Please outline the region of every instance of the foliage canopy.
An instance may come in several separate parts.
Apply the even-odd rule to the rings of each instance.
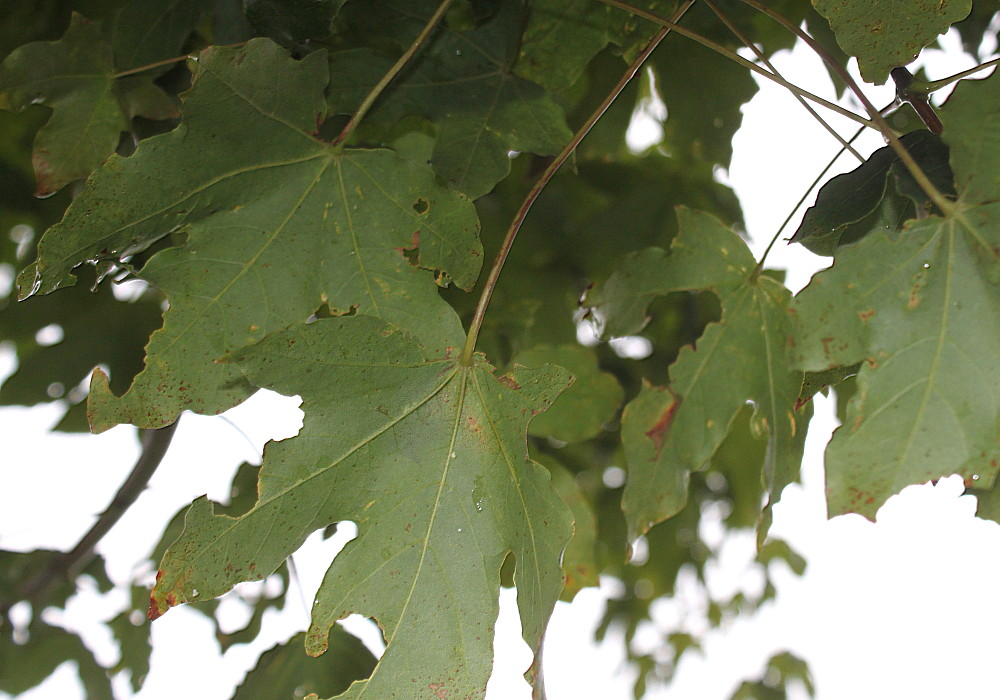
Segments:
[[[762,568],[777,557],[801,569],[797,555],[767,536],[772,507],[798,475],[815,392],[835,386],[843,422],[826,451],[829,512],[870,516],[904,486],[957,473],[990,497],[1000,458],[1000,121],[1000,78],[963,79],[928,131],[907,107],[889,124],[875,107],[855,118],[881,131],[889,144],[825,185],[792,239],[834,261],[795,297],[743,240],[740,204],[715,173],[728,167],[743,105],[757,92],[751,69],[777,79],[767,57],[792,45],[805,25],[839,86],[856,90],[844,67],[853,55],[865,80],[882,84],[954,24],[973,52],[990,28],[998,3],[850,0],[697,2],[592,0],[36,0],[0,9],[0,229],[0,266],[9,279],[0,334],[16,351],[19,368],[0,388],[2,404],[65,403],[60,429],[100,432],[125,422],[142,429],[143,455],[113,506],[73,552],[0,552],[0,689],[16,693],[38,684],[62,660],[75,659],[90,698],[110,697],[109,672],[128,671],[137,690],[148,670],[148,627],[131,624],[137,610],[152,620],[186,602],[212,616],[216,599],[241,582],[290,577],[284,562],[311,533],[352,520],[360,533],[334,560],[317,595],[308,632],[265,654],[236,697],[287,697],[298,687],[325,697],[481,698],[491,671],[500,586],[516,585],[524,640],[537,655],[553,606],[605,575],[625,580],[627,594],[610,604],[599,634],[620,621],[631,638],[655,598],[672,595],[682,566],[703,574],[715,553],[696,533],[707,504],[724,504],[726,528],[756,528]],[[33,615],[26,627],[12,624],[12,606],[63,607],[80,575],[112,587],[92,546],[153,473],[182,411],[217,415],[261,388],[302,397],[306,423],[298,436],[269,446],[262,465],[240,467],[229,505],[198,499],[164,527],[155,586],[133,581],[133,604],[109,625],[123,647],[119,667],[104,670],[72,634]],[[655,94],[667,105],[661,142],[642,153],[629,149],[624,136],[637,106]],[[636,691],[665,678],[696,638],[680,632],[664,639],[673,662],[629,651],[641,671]],[[356,612],[376,619],[388,644],[378,662],[335,623]],[[643,337],[651,350],[638,360],[606,343],[577,343],[581,323],[612,337]],[[915,80],[899,84],[899,98],[927,114],[926,93],[941,86]],[[226,636],[226,645],[254,638],[264,611],[284,598],[261,596],[247,629]],[[738,597],[712,602],[711,623],[761,603]],[[795,657],[779,654],[770,663],[783,678],[807,674]],[[643,538],[649,559],[625,563],[637,538]],[[141,280],[141,293],[115,294],[125,280]],[[61,342],[40,341],[40,329],[59,326]],[[754,64],[734,54],[746,41],[758,56]],[[623,488],[607,475],[619,466],[628,468]],[[526,676],[542,693],[537,660]]]

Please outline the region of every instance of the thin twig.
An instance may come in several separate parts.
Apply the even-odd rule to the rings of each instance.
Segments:
[[[364,99],[361,104],[340,133],[334,140],[332,145],[336,146],[344,142],[353,132],[381,94],[402,70],[410,60],[417,53],[437,27],[454,0],[443,0],[435,12],[414,41],[392,67],[387,71]]]
[[[650,54],[676,25],[675,24],[693,4],[694,0],[688,0],[675,16],[675,20],[662,27],[630,65],[623,76],[564,148],[546,168],[527,194],[509,227],[490,270],[471,322],[461,358],[462,365],[471,366],[478,335],[484,319],[486,310],[504,264],[518,232],[531,207],[543,189],[628,83],[636,74]]]
[[[177,424],[177,420],[171,425],[157,429],[140,430],[141,453],[132,470],[111,501],[88,532],[83,536],[71,551],[55,556],[50,564],[24,583],[19,590],[21,599],[30,601],[39,597],[53,585],[64,580],[72,580],[93,561],[97,544],[114,526],[145,489],[150,479],[162,460],[173,438]]]
[[[857,114],[837,104],[813,94],[779,77],[717,43],[697,33],[679,26],[675,23],[652,13],[619,0],[599,0],[605,4],[615,7],[665,27],[706,47],[789,90],[869,128],[878,130],[876,123]]]
[[[193,54],[185,54],[126,70],[112,75],[112,79],[116,79],[143,72],[155,68],[179,62],[191,58]],[[226,45],[219,45],[211,48],[234,48],[246,45],[247,41]]]
[[[957,73],[939,80],[914,82],[910,89],[913,91],[928,94],[945,87],[950,84],[958,81],[984,69],[1000,63],[1000,56],[980,64],[974,67]]]
[[[742,41],[775,76],[784,79],[780,73],[761,50],[722,12],[712,0],[703,0],[703,4],[709,7],[740,41]],[[816,111],[801,95],[794,93],[796,99],[809,114],[825,128],[843,147],[837,157],[846,149],[861,162],[865,162],[865,158],[826,121]]]
[[[849,72],[806,32],[778,12],[756,0],[740,0],[745,4],[761,12],[784,26],[804,42],[841,77],[863,105],[876,127],[882,134],[903,164],[935,205],[945,216],[957,213],[953,203],[941,194],[899,140],[895,133],[857,84]]]

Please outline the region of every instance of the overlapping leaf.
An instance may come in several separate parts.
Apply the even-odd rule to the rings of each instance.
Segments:
[[[489,192],[510,170],[510,151],[555,155],[572,138],[562,110],[540,86],[511,74],[510,67],[521,27],[521,11],[517,3],[506,3],[489,23],[463,32],[443,26],[436,40],[414,62],[377,104],[368,120],[392,125],[405,116],[422,116],[437,125],[437,139],[432,159],[436,171],[473,199]],[[358,48],[331,54],[330,106],[335,112],[352,113],[360,100],[396,58],[376,48]],[[365,6],[365,14],[380,11]],[[432,10],[435,3],[421,9]],[[412,15],[411,8],[402,15]]]
[[[972,0],[942,0],[936,3],[928,3],[921,0],[813,0],[813,4],[818,12],[828,19],[840,45],[849,54],[857,57],[862,77],[869,82],[881,84],[886,81],[892,68],[909,64],[925,46],[947,31],[950,26],[966,17],[972,9]]]
[[[474,210],[468,199],[435,184],[433,171],[380,150],[338,150],[312,136],[322,115],[327,62],[321,52],[296,63],[271,41],[258,39],[239,50],[213,47],[202,55],[185,103],[185,124],[174,132],[145,141],[131,159],[114,157],[95,175],[59,224],[42,237],[37,262],[22,275],[22,292],[47,292],[74,282],[72,268],[87,259],[120,259],[181,228],[187,233],[186,245],[155,254],[140,274],[166,293],[171,306],[147,347],[146,367],[121,399],[111,394],[101,373],[95,375],[90,402],[91,425],[99,431],[124,421],[151,428],[169,423],[182,409],[217,413],[243,400],[252,390],[237,368],[214,362],[227,351],[251,343],[277,328],[305,320],[325,302],[335,314],[357,309],[414,332],[439,353],[461,341],[461,327],[450,308],[438,297],[429,268],[443,285],[450,279],[464,289],[474,284],[482,259]]]
[[[303,653],[304,633],[297,634],[286,642],[275,646],[262,654],[255,667],[248,673],[231,700],[257,700],[261,698],[287,699],[301,697],[307,693],[314,693],[323,697],[344,691],[352,681],[368,677],[375,666],[375,659],[359,640],[340,627],[334,627],[331,633],[329,656],[316,660]]]
[[[554,91],[563,90],[573,85],[594,55],[612,42],[620,43],[628,24],[635,21],[628,14],[610,6],[585,0],[540,0],[531,4],[529,17],[519,49],[515,70],[518,75]]]
[[[1000,79],[960,84],[944,113],[962,115],[955,130],[946,131],[960,196],[952,215],[921,220],[894,234],[875,234],[838,254],[833,268],[819,274],[794,301],[796,324],[794,355],[798,368],[820,370],[864,361],[857,377],[858,392],[848,408],[845,424],[833,437],[826,454],[829,513],[857,512],[872,518],[880,505],[903,487],[956,472],[985,485],[992,483],[1000,461],[998,438],[1000,345],[1000,190],[997,164],[1000,155],[995,106],[1000,98]]]
[[[103,41],[99,26],[74,13],[72,21],[63,38],[56,42],[36,42],[18,48],[0,64],[0,108],[15,111],[36,103],[42,103],[53,108],[53,115],[36,137],[33,161],[37,184],[36,194],[41,197],[54,193],[73,180],[84,178],[115,149],[121,132],[127,129],[127,119],[120,107],[114,91],[114,68],[111,46]]]
[[[85,178],[117,148],[121,132],[129,130],[129,122],[136,115],[159,121],[178,116],[173,100],[150,80],[170,67],[164,65],[144,74],[123,76],[119,73],[176,56],[205,10],[204,3],[187,0],[152,0],[130,3],[119,12],[111,32],[106,36],[100,25],[74,13],[63,38],[53,42],[33,42],[15,49],[0,66],[0,109],[18,111],[38,102],[53,109],[49,122],[38,131],[34,147],[33,162],[37,183],[36,196],[48,196],[75,180]]]
[[[238,518],[216,515],[207,499],[194,502],[187,516],[184,535],[166,552],[149,607],[153,619],[173,605],[217,596],[241,581],[264,578],[315,530],[341,520],[354,520],[360,533],[336,558],[318,592],[306,645],[311,654],[323,653],[333,623],[355,612],[375,618],[385,633],[388,648],[369,680],[354,684],[343,697],[479,697],[490,675],[501,565],[509,552],[514,555],[523,637],[536,650],[563,582],[559,556],[571,533],[570,514],[555,492],[544,469],[527,459],[525,431],[531,416],[544,410],[571,379],[559,367],[521,368],[499,378],[481,358],[470,367],[430,354],[406,334],[371,316],[321,320],[272,335],[233,357],[256,385],[303,396],[304,428],[298,437],[269,445],[261,472],[259,500],[254,508]]]
[[[865,162],[855,169],[832,178],[819,191],[815,204],[807,210],[790,242],[799,242],[818,255],[833,255],[838,246],[850,244],[879,229],[886,218],[902,221],[903,213],[912,213],[913,206],[909,206],[903,197],[910,197],[922,210],[929,204],[926,197],[889,145],[872,152]],[[924,128],[904,135],[899,140],[940,191],[948,195],[955,195],[952,170],[948,162],[948,150],[939,137]],[[893,176],[893,192],[887,191],[891,172]]]
[[[666,388],[645,384],[640,393],[625,409],[621,433],[630,469],[623,502],[632,538],[679,511],[686,503],[689,474],[706,466],[727,435],[738,412],[749,401],[756,403],[755,430],[770,435],[766,470],[772,503],[776,501],[782,488],[797,477],[807,417],[794,411],[803,375],[790,370],[786,348],[788,291],[765,275],[750,278],[755,262],[744,241],[712,217],[681,208],[677,211],[681,229],[668,254],[655,247],[627,257],[617,272],[588,298],[611,336],[636,333],[646,323],[646,309],[654,297],[674,291],[708,289],[719,295],[724,312],[720,323],[710,325],[695,346],[684,348],[670,370],[671,382]]]
[[[624,397],[624,392],[614,376],[600,370],[593,352],[579,345],[565,345],[554,347],[541,344],[516,355],[512,362],[529,366],[551,363],[565,368],[574,374],[575,380],[573,386],[566,390],[556,405],[533,420],[529,426],[529,434],[541,437],[551,437],[567,443],[585,440],[600,434],[603,425],[614,418]]]

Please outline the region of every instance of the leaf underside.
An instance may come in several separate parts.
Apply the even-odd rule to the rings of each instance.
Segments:
[[[354,684],[343,697],[386,697],[404,687],[416,698],[479,697],[490,675],[501,566],[509,552],[514,555],[523,637],[535,651],[563,585],[560,555],[571,533],[571,515],[551,485],[546,470],[526,458],[525,429],[532,416],[544,410],[571,381],[567,372],[552,366],[530,369],[519,367],[499,378],[481,358],[471,368],[428,354],[413,338],[370,316],[325,319],[274,334],[232,358],[256,385],[303,397],[306,423],[298,437],[269,445],[260,475],[258,504],[239,518],[216,515],[207,499],[196,500],[186,517],[185,531],[164,556],[150,603],[151,619],[174,605],[220,595],[239,582],[265,578],[315,530],[346,519],[357,523],[359,534],[333,562],[318,593],[305,645],[313,656],[325,652],[330,626],[354,612],[375,618],[384,632],[388,647],[370,679]]]

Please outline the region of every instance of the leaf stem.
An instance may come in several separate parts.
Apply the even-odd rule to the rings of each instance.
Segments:
[[[766,259],[773,247],[792,218],[802,205],[806,199],[846,149],[842,147],[833,157],[807,188],[785,218],[771,239],[756,266],[749,279],[756,279],[759,275]],[[860,127],[846,143],[851,144],[864,132],[865,127]]]
[[[139,73],[155,68],[179,62],[191,58],[192,54],[185,54],[179,56],[173,57],[120,72],[112,75],[112,79],[117,79]],[[234,48],[246,45],[247,41],[224,45],[219,45],[218,48]]]
[[[910,87],[911,91],[928,94],[943,88],[949,85],[984,69],[1000,63],[1000,57],[988,61],[980,64],[974,67],[960,72],[939,80],[931,81],[920,81],[914,80]]]
[[[531,207],[541,192],[562,165],[571,155],[607,109],[636,74],[652,52],[676,25],[669,21],[651,38],[642,51],[632,62],[618,82],[558,155],[551,161],[525,196],[508,229],[492,265],[470,324],[460,362],[466,366],[471,366],[478,336],[492,295],[504,264],[519,230]],[[688,0],[675,15],[674,21],[679,21],[695,1]]]
[[[764,65],[776,76],[783,79],[783,77],[762,51],[724,14],[712,0],[703,0],[703,4],[707,5],[743,44],[751,50]],[[793,93],[796,99],[806,111],[838,141],[842,146],[834,160],[844,151],[848,151],[863,163],[865,159],[851,144],[854,139],[847,141],[824,119],[816,111],[805,99],[801,94]]]
[[[345,141],[355,130],[381,94],[422,47],[441,21],[454,0],[442,0],[432,16],[416,38],[396,62],[382,77],[364,99],[355,113],[331,144],[337,146]]]
[[[945,215],[955,214],[955,208],[952,203],[940,193],[899,140],[889,125],[860,88],[849,72],[806,32],[778,12],[756,0],[740,0],[745,4],[761,12],[784,26],[807,45],[842,78],[865,108],[871,119],[871,123],[878,129],[907,169],[938,209]]]
[[[671,21],[620,0],[600,0],[600,2],[621,9],[672,30],[716,52],[754,72],[784,87],[792,92],[823,106],[856,122],[877,130],[877,124],[837,104],[813,94],[779,77],[717,43],[692,31],[679,26]]]
[[[55,556],[49,564],[22,585],[18,592],[22,599],[33,600],[40,596],[52,586],[67,578],[72,580],[93,561],[97,544],[114,526],[143,491],[165,455],[175,433],[177,421],[172,424],[158,429],[140,430],[141,453],[132,470],[109,504],[86,534],[82,537],[71,551]]]

